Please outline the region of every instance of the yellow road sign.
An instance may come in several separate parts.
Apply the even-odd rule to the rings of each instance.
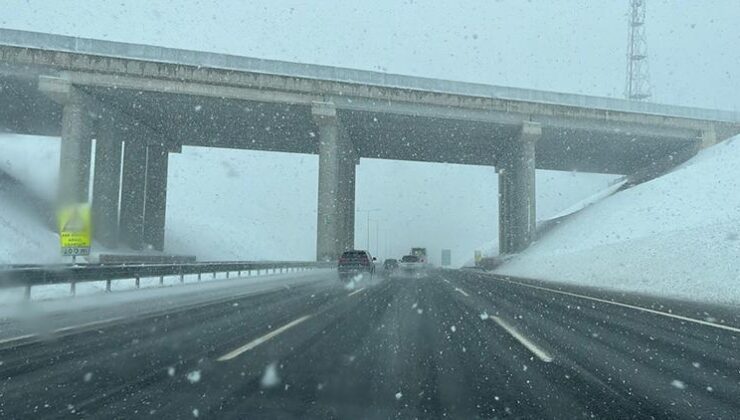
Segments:
[[[62,254],[66,256],[85,255],[89,255],[91,243],[91,215],[90,206],[86,203],[77,203],[64,206],[58,210],[58,224]]]
[[[474,259],[476,264],[478,264],[482,258],[482,251],[478,250],[475,250],[474,255]]]

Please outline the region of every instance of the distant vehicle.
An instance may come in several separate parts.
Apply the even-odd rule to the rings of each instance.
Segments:
[[[371,256],[368,251],[360,250],[352,250],[350,251],[345,251],[340,257],[338,263],[338,274],[341,281],[347,281],[351,278],[359,274],[368,274],[372,276],[375,270],[375,262],[376,258]]]
[[[420,247],[415,247],[411,249],[411,255],[416,256],[419,258],[420,262],[425,263],[427,262],[427,252],[426,248]]]
[[[398,260],[394,259],[386,259],[384,262],[384,270],[390,271],[398,268]]]
[[[405,274],[412,274],[419,273],[426,268],[426,264],[422,260],[421,258],[415,255],[407,255],[403,256],[399,264],[400,270]]]
[[[504,262],[504,259],[499,257],[483,257],[475,263],[475,267],[484,270],[493,270]]]

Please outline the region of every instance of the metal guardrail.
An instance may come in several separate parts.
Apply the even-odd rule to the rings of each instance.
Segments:
[[[25,287],[25,298],[30,299],[32,286],[63,284],[70,284],[70,292],[75,295],[76,283],[106,281],[106,291],[111,291],[111,282],[114,280],[135,279],[135,287],[139,288],[141,278],[148,278],[159,277],[161,286],[165,276],[179,276],[180,282],[184,283],[184,275],[196,275],[199,282],[204,274],[214,277],[219,273],[226,273],[226,279],[232,273],[236,273],[239,277],[244,272],[257,271],[257,275],[262,270],[277,270],[281,273],[309,269],[334,267],[334,263],[326,262],[209,262],[170,264],[89,264],[77,265],[71,264],[49,265],[24,265],[0,267],[0,289],[18,288]]]
[[[471,96],[523,101],[588,108],[736,123],[740,122],[740,112],[633,101],[618,98],[602,97],[547,91],[427,78],[337,67],[272,60],[222,54],[126,43],[10,29],[0,28],[0,45],[68,52],[100,56],[211,68],[216,69],[240,71],[340,82]]]
[[[192,255],[187,255],[155,254],[151,255],[131,254],[110,254],[102,253],[98,255],[97,261],[100,263],[111,264],[131,264],[135,263],[144,264],[171,264],[196,263],[196,256]]]

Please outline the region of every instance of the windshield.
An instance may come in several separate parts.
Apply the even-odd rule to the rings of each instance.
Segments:
[[[740,418],[740,2],[736,0],[544,0],[392,1],[200,0],[118,1],[0,0],[0,418],[330,418],[349,419],[608,418]]]

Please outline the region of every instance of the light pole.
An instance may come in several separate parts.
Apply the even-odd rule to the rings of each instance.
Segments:
[[[379,258],[380,249],[381,251],[380,244],[380,235],[379,237],[380,230],[379,225],[380,227],[380,220],[378,219],[374,219],[370,221],[376,223],[376,247],[375,252]]]
[[[388,257],[390,255],[389,250],[389,240],[388,229],[384,229],[383,231],[384,235],[384,240],[385,238],[384,244],[385,242],[385,246],[384,248],[386,257]]]
[[[380,251],[379,232],[379,220],[376,220],[376,251],[379,255]]]
[[[356,210],[356,212],[366,212],[367,214],[367,223],[366,227],[367,233],[367,238],[366,249],[369,253],[370,243],[370,213],[373,212],[377,211],[381,211],[381,209],[377,208],[375,209]]]

